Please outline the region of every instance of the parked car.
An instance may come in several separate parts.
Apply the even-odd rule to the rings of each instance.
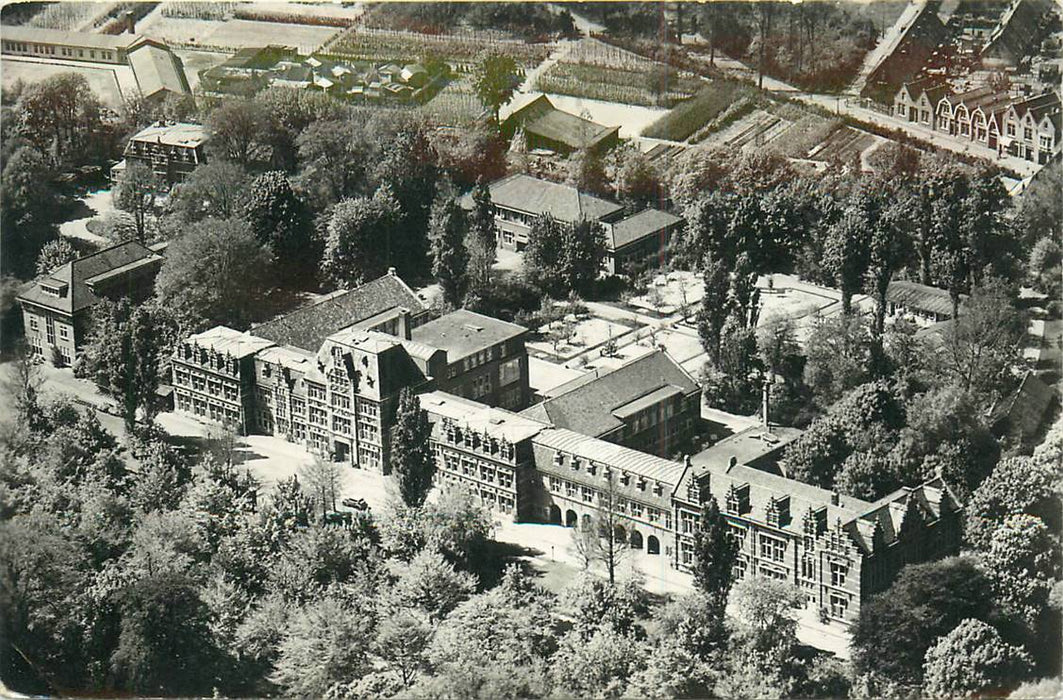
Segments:
[[[341,504],[345,507],[360,511],[365,511],[370,508],[364,499],[346,498],[341,501]]]

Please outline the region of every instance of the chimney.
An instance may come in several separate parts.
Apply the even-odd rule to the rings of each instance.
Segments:
[[[838,506],[840,505],[840,497],[838,492],[832,490],[830,498],[831,505]]]
[[[387,273],[388,275],[392,276],[396,276],[396,267],[392,266],[388,268]]]
[[[133,11],[126,10],[123,14],[124,23],[126,28],[126,31],[131,34],[135,34],[136,22],[136,18]]]
[[[737,456],[731,455],[728,462],[728,466],[726,471],[728,472],[738,464]]]

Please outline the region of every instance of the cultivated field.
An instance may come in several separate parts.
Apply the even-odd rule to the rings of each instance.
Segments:
[[[877,144],[886,142],[885,138],[847,126],[843,126],[833,131],[821,144],[811,150],[808,156],[811,159],[826,162],[847,162],[860,157],[863,153]]]
[[[676,105],[656,123],[646,130],[644,135],[654,138],[676,141],[684,141],[708,126],[742,98],[752,92],[750,88],[736,81],[726,80],[714,80],[707,83],[691,98]]]
[[[546,58],[552,48],[553,44],[530,44],[518,41],[500,38],[498,34],[470,31],[444,35],[430,35],[411,32],[353,27],[334,38],[327,47],[328,52],[350,58],[378,62],[417,60],[426,55],[432,55],[453,65],[461,72],[467,72],[484,50],[491,49],[504,52],[525,67],[536,65]]]
[[[460,78],[453,80],[425,105],[419,106],[418,110],[430,123],[449,126],[463,126],[472,124],[484,110],[483,106],[474,92],[470,77],[465,76]]]

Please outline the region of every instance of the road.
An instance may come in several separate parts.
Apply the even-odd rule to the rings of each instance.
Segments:
[[[867,78],[878,65],[895,50],[907,29],[916,18],[926,5],[926,0],[912,0],[898,18],[890,29],[885,32],[876,46],[865,58],[860,71],[850,87],[849,92],[859,94],[863,90]]]

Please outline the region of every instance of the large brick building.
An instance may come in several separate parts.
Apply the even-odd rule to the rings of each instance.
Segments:
[[[207,162],[205,146],[209,138],[206,128],[200,124],[158,122],[141,130],[130,138],[123,153],[125,158],[111,168],[111,177],[116,180],[131,163],[140,163],[149,168],[160,183],[170,186],[186,179],[196,167]]]
[[[88,335],[91,323],[92,308],[103,299],[117,300],[125,297],[136,303],[151,295],[155,277],[162,263],[162,256],[138,242],[127,241],[109,247],[66,264],[25,285],[17,298],[22,310],[26,341],[32,351],[50,361],[58,360],[62,364],[71,364]]]
[[[605,510],[614,514],[614,536],[642,556],[659,558],[661,565],[686,570],[693,564],[693,543],[705,502],[715,497],[741,547],[736,576],[757,575],[789,581],[802,588],[824,617],[847,625],[856,619],[863,600],[887,587],[902,566],[951,554],[959,543],[958,502],[939,479],[915,488],[903,488],[871,504],[786,478],[781,448],[801,431],[763,426],[743,431],[688,459],[670,459],[640,450],[671,454],[699,419],[697,384],[664,353],[655,353],[605,375],[588,374],[534,408],[518,413],[502,407],[513,396],[527,396],[527,357],[520,327],[461,310],[415,326],[407,308],[393,313],[355,302],[362,292],[353,290],[283,323],[275,322],[244,334],[221,327],[189,338],[174,351],[174,376],[178,410],[206,420],[237,422],[240,430],[280,435],[341,462],[387,471],[390,432],[399,391],[408,387],[419,393],[421,405],[431,424],[430,446],[438,467],[437,485],[470,491],[488,508],[515,521],[548,523],[574,528],[595,526]],[[368,317],[337,329],[339,306]],[[374,288],[403,291],[394,281],[377,281]],[[511,394],[502,375],[515,377]],[[391,333],[368,327],[382,321]]]

